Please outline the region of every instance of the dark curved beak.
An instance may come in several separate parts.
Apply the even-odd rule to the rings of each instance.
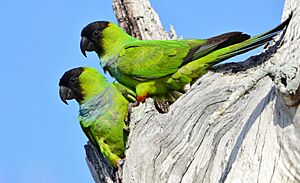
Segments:
[[[88,39],[88,38],[83,36],[81,39],[80,43],[80,47],[82,54],[86,57],[87,57],[86,52],[86,51],[90,52],[92,51],[96,51],[97,49],[97,48],[93,42]]]
[[[67,105],[68,105],[67,100],[70,100],[75,98],[75,96],[71,89],[67,87],[63,86],[60,86],[59,94],[62,101]]]
[[[86,50],[89,44],[89,42],[88,38],[84,37],[82,37],[80,43],[80,47],[82,54],[86,57],[87,57],[86,52]]]

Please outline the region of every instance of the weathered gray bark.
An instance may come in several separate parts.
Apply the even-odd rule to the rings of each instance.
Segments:
[[[98,183],[98,182],[113,183],[115,179],[114,176],[115,176],[114,173],[113,169],[106,160],[102,154],[98,152],[97,148],[95,148],[89,141],[87,145],[85,145],[86,155],[86,161],[94,180]]]
[[[300,113],[299,109],[300,63],[300,2],[296,0],[286,0],[283,18],[284,20],[293,9],[294,15],[279,48],[278,42],[259,56],[253,57],[240,64],[232,64],[208,73],[198,80],[188,92],[177,100],[171,107],[168,114],[160,114],[154,110],[153,105],[149,102],[134,109],[130,126],[129,148],[126,152],[126,159],[123,169],[123,182],[188,182],[300,182]],[[133,35],[143,38],[161,38],[151,33],[159,31],[164,40],[168,36],[161,26],[160,21],[147,0],[113,0],[114,8],[121,25]],[[144,35],[144,26],[153,27],[148,29]],[[132,25],[138,26],[133,28],[127,28]],[[232,74],[232,70],[240,72]]]
[[[148,0],[113,0],[113,9],[114,11],[120,26],[127,32],[133,36],[142,39],[146,40],[153,39],[163,39],[163,40],[172,38],[174,39],[176,38],[176,34],[172,26],[170,28],[171,32],[170,34],[165,31],[159,19],[158,15],[152,7]]]

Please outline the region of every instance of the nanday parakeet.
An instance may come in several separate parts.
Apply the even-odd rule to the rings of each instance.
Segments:
[[[100,59],[100,63],[104,70],[109,72],[117,81],[132,89],[137,93],[137,102],[143,102],[147,96],[155,99],[167,98],[167,100],[172,102],[171,95],[172,91],[183,91],[185,85],[192,83],[206,72],[208,68],[220,62],[258,47],[270,41],[282,30],[287,26],[292,16],[290,16],[287,20],[271,30],[253,37],[241,32],[230,32],[207,39],[160,40],[139,40],[129,35],[119,27],[113,23],[105,21],[97,21],[89,24],[82,30],[80,46],[83,55],[86,56],[86,51],[90,52],[95,51]]]
[[[128,132],[124,131],[125,126],[126,128],[125,120],[127,113],[129,103],[113,83],[109,83],[96,69],[87,67],[78,67],[70,70],[64,73],[59,83],[60,88],[59,93],[62,101],[67,104],[67,100],[75,99],[79,104],[79,114],[78,118],[82,129],[90,141],[97,149],[101,151],[104,156],[113,167],[117,169],[118,161],[125,157],[124,153]]]

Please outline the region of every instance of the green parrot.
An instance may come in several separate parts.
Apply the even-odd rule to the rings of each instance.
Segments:
[[[246,52],[263,45],[270,41],[281,31],[288,25],[292,16],[273,29],[253,37],[241,32],[231,32],[206,39],[159,40],[140,40],[129,35],[112,22],[102,21],[98,21],[91,23],[84,27],[81,33],[80,49],[85,57],[87,52],[95,51],[100,59],[100,63],[104,70],[109,72],[118,82],[135,91],[137,96],[137,102],[142,102],[148,97],[153,97],[155,101],[160,101],[165,98],[170,103],[176,99],[173,94],[174,91],[183,92],[186,85],[194,82],[205,73],[212,66],[232,57]]]
[[[67,104],[67,100],[75,99],[79,104],[80,109],[78,118],[82,129],[90,141],[97,149],[101,151],[104,156],[113,167],[117,169],[118,167],[118,162],[125,157],[124,153],[127,140],[128,132],[126,129],[125,119],[127,115],[128,101],[117,88],[114,84],[108,82],[96,69],[87,67],[78,67],[65,72],[60,80],[59,85],[60,87],[59,94],[62,101]]]

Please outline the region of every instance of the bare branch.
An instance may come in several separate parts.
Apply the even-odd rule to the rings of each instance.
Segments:
[[[147,40],[152,39],[170,39],[169,35],[164,29],[161,23],[158,15],[152,7],[149,0],[113,0],[113,9],[114,11],[120,26],[127,32],[133,36],[138,38]]]

